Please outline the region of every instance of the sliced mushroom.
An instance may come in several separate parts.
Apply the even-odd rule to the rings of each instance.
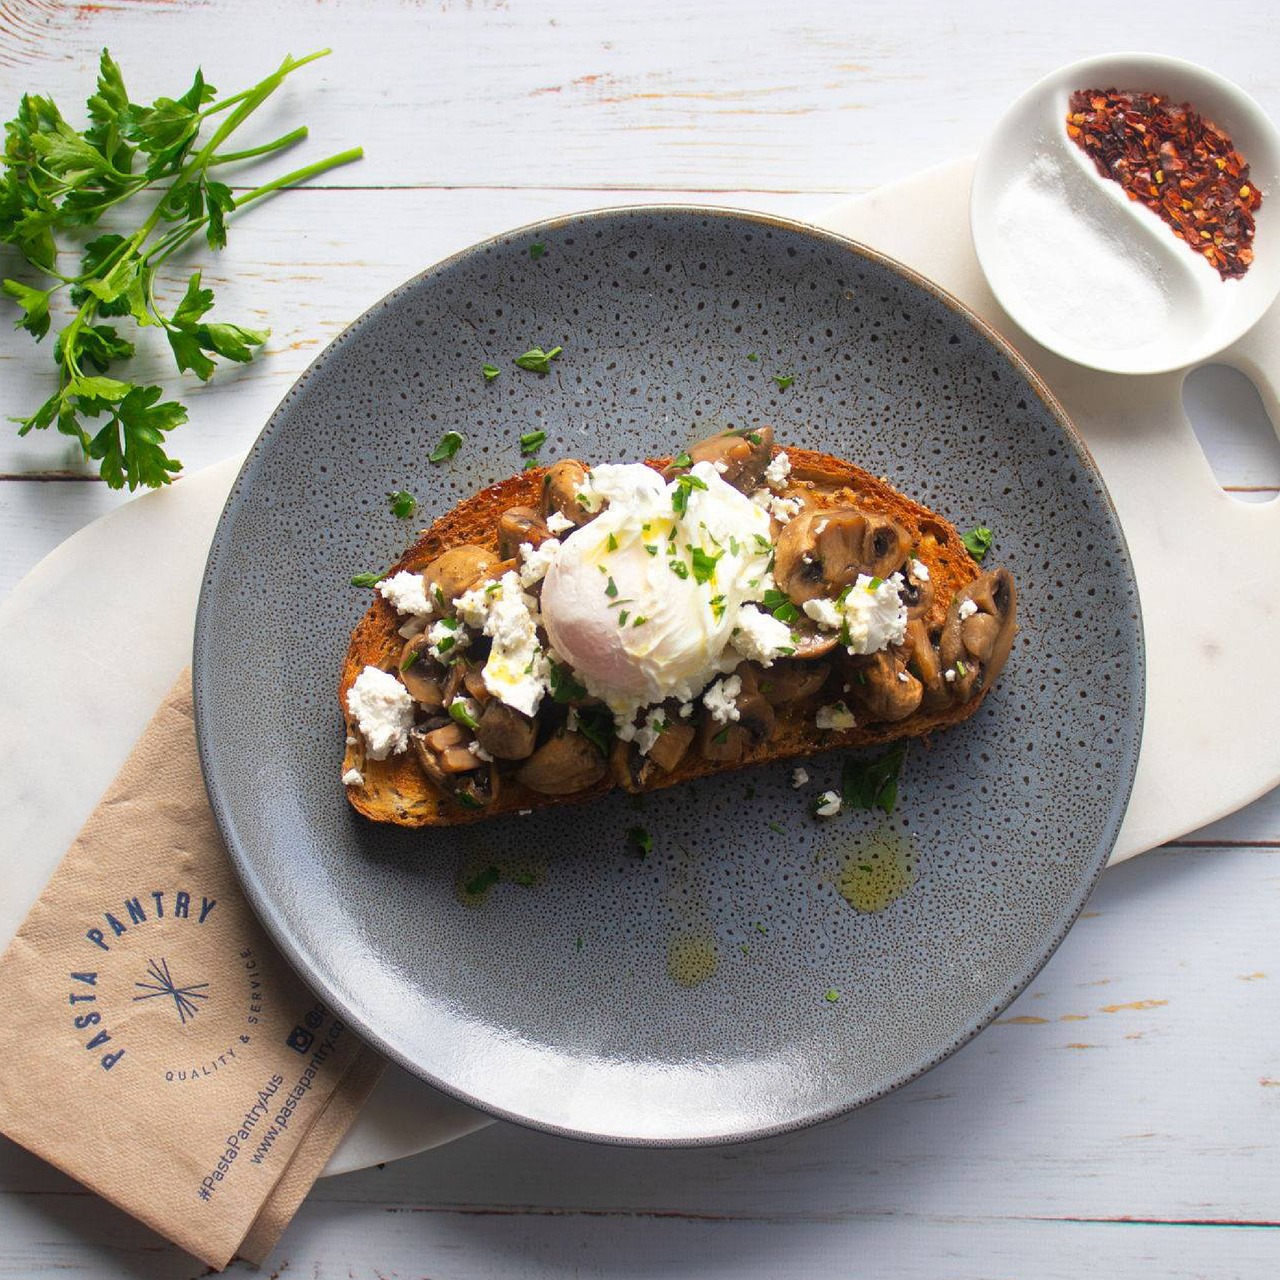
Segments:
[[[469,663],[464,659],[460,659],[449,666],[442,685],[442,706],[447,709],[457,697],[462,696],[464,685],[464,680],[469,670]]]
[[[439,676],[439,670],[426,654],[430,642],[424,632],[406,642],[402,649],[399,667],[399,677],[411,695],[420,706],[429,709],[438,709],[443,705],[442,686]]]
[[[587,510],[581,499],[587,479],[587,468],[578,460],[564,459],[553,464],[543,478],[540,512],[544,519],[554,512],[558,512],[576,526],[588,523],[596,513]]]
[[[859,559],[859,571],[871,577],[887,578],[901,566],[911,543],[910,535],[902,526],[889,517],[877,514],[867,514],[864,537]]]
[[[705,717],[699,725],[697,738],[699,751],[709,761],[733,763],[741,760],[746,752],[768,740],[776,724],[776,718],[772,705],[761,692],[743,692],[735,699],[740,719],[720,725],[711,717]]]
[[[850,695],[865,713],[861,718],[865,722],[896,722],[909,716],[921,705],[924,689],[923,683],[907,670],[904,654],[883,650],[858,661],[855,669],[857,678],[851,682]]]
[[[830,662],[798,662],[793,659],[777,661],[759,680],[759,690],[774,707],[816,694],[826,682],[831,670]],[[802,655],[797,651],[796,659]]]
[[[441,727],[427,731],[413,730],[410,735],[415,754],[423,770],[436,785],[451,791],[457,775],[479,769],[484,763],[467,748],[468,734],[464,727],[453,722]]]
[[[494,698],[485,705],[476,729],[476,738],[482,748],[491,755],[499,759],[520,760],[526,759],[532,754],[536,742],[537,726],[534,719]]]
[[[517,559],[520,545],[527,543],[535,548],[551,536],[541,515],[533,507],[517,506],[508,509],[500,516],[498,527],[499,553],[503,559]]]
[[[456,599],[488,574],[499,562],[493,553],[479,546],[464,544],[444,552],[429,563],[423,573],[427,594],[438,611],[446,615],[451,613]]]
[[[627,742],[617,739],[611,752],[610,764],[614,777],[623,788],[633,793],[645,790],[660,776],[673,770],[686,755],[696,733],[694,725],[688,720],[679,718],[665,708],[665,727],[646,754],[642,754],[635,742]]]
[[[533,753],[516,774],[518,780],[531,789],[547,795],[568,795],[584,789],[600,781],[608,771],[608,763],[602,753],[588,738],[577,732],[561,729]]]
[[[932,582],[929,577],[921,578],[916,575],[914,566],[917,562],[909,557],[903,570],[904,585],[899,595],[907,608],[908,620],[922,618],[928,613],[933,603],[934,593]]]
[[[716,466],[726,483],[748,494],[762,485],[764,472],[773,458],[773,429],[770,425],[757,428],[738,428],[719,433],[690,446],[687,452],[692,463],[709,462]],[[678,468],[672,462],[663,474],[668,481],[685,468]]]
[[[838,632],[821,630],[813,620],[802,614],[799,618],[790,623],[795,651],[792,658],[802,661],[811,661],[827,656],[835,649],[838,639]]]
[[[978,690],[990,686],[1004,666],[1016,634],[1016,590],[1011,576],[1005,568],[986,571],[955,596],[949,608],[940,643],[940,659],[945,670],[957,672],[952,682],[954,695],[965,700]],[[963,609],[968,616],[960,617],[965,601],[971,601],[974,609]]]
[[[811,599],[834,597],[843,586],[856,580],[866,527],[866,518],[854,508],[809,509],[796,516],[785,525],[777,541],[774,574],[779,586],[797,606]]]
[[[946,705],[950,700],[950,690],[943,677],[943,670],[936,647],[931,640],[925,623],[920,618],[908,621],[904,641],[907,664],[923,686],[922,706],[926,709],[934,709]]]
[[[467,695],[483,705],[490,700],[491,695],[484,680],[482,669],[478,666],[460,664],[464,669],[462,679],[462,683]]]

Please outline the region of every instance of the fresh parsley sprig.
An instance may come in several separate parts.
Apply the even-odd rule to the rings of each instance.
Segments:
[[[239,150],[227,149],[228,139],[294,71],[328,54],[328,49],[284,62],[257,85],[220,100],[198,69],[190,88],[178,98],[160,97],[149,106],[131,102],[119,67],[104,48],[95,93],[86,101],[90,127],[77,131],[50,98],[24,94],[14,119],[6,124],[0,183],[0,242],[11,246],[50,283],[46,288],[5,278],[0,289],[22,311],[17,323],[39,341],[50,332],[54,297],[65,290],[74,315],[58,332],[52,351],[59,378],[56,391],[27,418],[15,418],[21,435],[52,427],[75,440],[112,488],[158,487],[170,482],[182,464],[166,452],[166,435],[187,420],[187,409],[176,400],[162,400],[163,390],[107,375],[110,368],[134,355],[134,344],[104,319],[130,318],[137,327],[163,330],[179,372],[190,371],[203,381],[214,373],[217,358],[248,363],[270,332],[206,319],[215,298],[195,271],[177,308],[168,313],[156,302],[156,272],[200,231],[213,251],[225,246],[227,218],[251,203],[363,156],[357,147],[289,172],[239,195],[212,175],[221,166],[282,151],[308,136],[303,126],[264,144]],[[59,234],[96,225],[107,210],[158,188],[154,205],[133,234],[105,233],[84,243],[78,270],[63,274]]]

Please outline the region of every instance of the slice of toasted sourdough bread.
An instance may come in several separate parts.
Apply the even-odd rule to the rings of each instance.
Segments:
[[[747,742],[737,759],[709,759],[696,747],[686,750],[673,767],[664,770],[637,760],[635,743],[613,742],[607,771],[591,784],[561,795],[533,789],[518,779],[522,761],[498,761],[485,767],[494,773],[480,802],[460,803],[458,795],[429,778],[414,748],[372,759],[347,695],[365,668],[375,667],[399,679],[406,640],[396,607],[378,595],[353,633],[338,691],[348,737],[341,771],[351,805],[372,820],[416,827],[460,824],[548,806],[589,801],[621,785],[631,791],[650,791],[728,770],[805,757],[833,749],[865,747],[928,734],[961,722],[976,711],[1005,659],[1016,627],[1013,583],[1004,569],[983,573],[952,525],[855,465],[826,454],[789,446],[790,475],[774,492],[803,501],[803,510],[853,509],[888,518],[904,529],[910,549],[903,559],[915,599],[907,641],[879,654],[849,659],[838,651],[821,688],[776,706],[766,738]],[[499,562],[499,518],[512,507],[538,508],[547,488],[547,468],[537,467],[488,487],[438,518],[387,573],[422,573],[441,553],[464,544],[485,549]],[[877,719],[878,714],[900,714],[867,704],[867,672],[922,691],[915,710],[896,720]],[[804,666],[792,657],[746,676],[768,699],[771,674],[779,668]],[[967,649],[965,623],[981,611],[989,624],[976,644]],[[567,708],[553,706],[550,695],[543,699],[561,733]],[[832,727],[817,727],[833,703],[845,712]],[[671,465],[668,458],[647,462],[658,472]],[[423,727],[450,723],[439,714]]]

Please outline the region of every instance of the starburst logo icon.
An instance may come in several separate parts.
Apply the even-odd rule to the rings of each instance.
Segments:
[[[158,963],[149,959],[147,973],[153,982],[135,982],[136,987],[143,989],[144,993],[132,998],[136,1002],[160,998],[171,999],[182,1024],[193,1018],[198,1010],[197,1001],[207,1000],[208,996],[204,989],[210,984],[203,982],[180,986],[173,980],[167,960],[163,956]]]

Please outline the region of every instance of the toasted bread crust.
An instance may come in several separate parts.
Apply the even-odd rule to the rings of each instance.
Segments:
[[[612,777],[570,795],[544,795],[505,777],[500,795],[483,810],[464,809],[433,785],[408,751],[379,762],[365,757],[363,743],[346,706],[347,690],[368,664],[396,672],[403,644],[396,610],[378,595],[354,631],[337,690],[349,738],[341,770],[359,769],[364,785],[345,788],[353,808],[372,820],[411,827],[461,825],[523,810],[587,802],[614,789]],[[851,463],[821,453],[787,445],[793,472],[787,493],[823,505],[853,499],[861,508],[891,516],[909,531],[934,585],[933,603],[925,620],[930,629],[941,625],[952,597],[980,575],[954,526]],[[813,722],[814,702],[796,704],[796,712],[780,713],[772,737],[734,763],[707,761],[691,750],[677,767],[644,789],[655,790],[725,771],[813,755],[831,749],[865,747],[923,735],[961,722],[976,711],[987,691],[983,689],[966,702],[931,711],[920,710],[901,721],[842,731],[817,730]],[[421,571],[444,550],[466,543],[498,551],[498,517],[512,505],[538,506],[544,468],[538,467],[487,487],[437,519],[389,571]],[[670,459],[650,459],[647,464],[660,471]]]

